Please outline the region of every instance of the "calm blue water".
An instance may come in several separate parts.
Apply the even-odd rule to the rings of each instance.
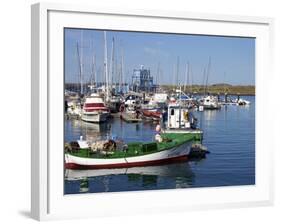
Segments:
[[[198,119],[200,128],[204,130],[204,136],[203,143],[211,153],[207,155],[207,158],[199,161],[192,161],[167,165],[149,167],[107,170],[66,170],[65,181],[65,193],[69,194],[89,192],[108,192],[125,191],[180,188],[197,187],[231,186],[238,185],[251,185],[255,184],[255,97],[243,97],[244,99],[252,101],[250,106],[227,106],[218,111],[207,111],[194,113]],[[78,139],[81,134],[85,138],[102,139],[112,135],[127,141],[152,141],[155,131],[155,124],[151,123],[130,124],[122,121],[118,118],[114,118],[110,123],[100,125],[94,124],[90,124],[75,120],[70,120],[65,122],[65,141],[72,141]]]

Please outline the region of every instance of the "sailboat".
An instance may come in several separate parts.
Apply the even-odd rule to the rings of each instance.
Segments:
[[[206,76],[206,81],[204,89],[204,96],[199,102],[199,107],[202,106],[204,110],[216,110],[221,108],[221,106],[218,101],[218,97],[213,95],[210,95],[209,92],[206,96],[206,94],[208,91],[208,81],[210,73],[211,65],[211,57],[209,57],[209,59]],[[205,79],[205,74],[206,70],[204,68],[204,77]],[[201,111],[200,107],[199,110]]]
[[[97,123],[105,122],[109,116],[110,115],[110,111],[109,110],[106,106],[102,96],[101,97],[99,93],[92,91],[96,89],[92,87],[94,86],[90,86],[91,90],[91,93],[87,96],[85,97],[85,101],[83,105],[81,118],[83,121]],[[108,99],[108,91],[109,93],[108,86],[108,81],[107,62],[107,58],[106,37],[106,33],[104,30],[104,40],[105,44],[104,51],[105,49],[104,58],[104,68],[106,80],[106,96]],[[95,66],[95,61],[94,64]]]
[[[202,105],[205,111],[206,109],[209,110],[216,110],[221,108],[221,106],[218,101],[218,98],[216,96],[210,95],[206,95],[208,96],[203,97],[200,102],[200,105]]]

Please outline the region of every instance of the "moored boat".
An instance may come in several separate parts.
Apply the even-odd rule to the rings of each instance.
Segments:
[[[250,101],[245,100],[241,98],[238,98],[236,101],[237,105],[241,106],[250,105]]]
[[[123,120],[129,123],[135,123],[140,122],[143,120],[140,117],[140,113],[138,112],[133,113],[129,112],[121,112],[120,117]]]
[[[115,113],[119,112],[119,110],[121,103],[121,97],[117,95],[112,95],[109,99],[108,103],[107,101],[107,106],[109,109],[111,113]]]
[[[140,122],[142,121],[140,111],[140,107],[139,98],[138,98],[133,95],[129,95],[126,99],[125,103],[122,103],[119,110],[120,112],[120,118],[125,121],[131,123],[135,123]]]
[[[187,133],[179,133],[181,134],[173,133],[161,133],[161,141],[157,141],[146,143],[134,142],[123,145],[123,147],[119,148],[110,140],[112,146],[110,150],[106,150],[105,147],[106,141],[102,146],[100,150],[92,147],[85,147],[85,144],[80,144],[84,146],[76,151],[68,150],[65,154],[65,166],[69,169],[101,169],[143,166],[147,166],[180,161],[186,161],[192,145],[195,141],[200,140],[200,136]]]
[[[204,110],[217,110],[221,108],[221,106],[218,101],[218,98],[214,96],[210,95],[209,95],[202,98],[200,105],[203,106]]]
[[[101,97],[97,94],[91,94],[90,96],[86,97],[83,107],[81,118],[83,121],[97,123],[105,122],[108,119],[109,115],[110,115],[109,110],[105,105],[102,97]]]
[[[68,118],[80,118],[81,116],[82,111],[81,107],[80,102],[79,103],[77,99],[76,101],[72,101],[66,102],[66,106],[65,104],[66,110],[66,114]]]
[[[143,117],[149,119],[153,120],[158,121],[161,119],[162,113],[159,111],[148,110],[142,109],[144,110],[141,110]]]

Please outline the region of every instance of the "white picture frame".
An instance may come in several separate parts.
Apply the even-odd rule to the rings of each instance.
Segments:
[[[273,145],[265,139],[270,135],[262,130],[270,130],[270,122],[262,118],[266,115],[266,103],[269,96],[271,81],[270,77],[272,67],[273,29],[273,19],[269,18],[208,14],[184,12],[174,12],[116,9],[102,9],[91,6],[68,5],[44,3],[32,4],[32,127],[32,134],[31,203],[31,214],[34,219],[41,220],[68,218],[93,217],[148,213],[180,212],[192,209],[220,208],[225,207],[241,207],[265,205],[271,205],[273,201]],[[100,28],[118,30],[151,31],[231,36],[250,36],[256,38],[256,173],[256,182],[254,186],[202,188],[133,192],[68,195],[63,194],[63,102],[63,27],[88,28]],[[124,209],[123,205],[130,205]]]

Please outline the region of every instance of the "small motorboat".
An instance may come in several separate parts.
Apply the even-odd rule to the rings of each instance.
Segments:
[[[201,99],[200,103],[198,104],[201,106],[203,106],[204,110],[217,110],[221,108],[221,106],[218,101],[218,98],[214,96],[210,95],[208,95]]]
[[[142,116],[147,119],[150,119],[155,121],[159,121],[161,118],[162,114],[161,112],[156,110],[156,111],[151,110],[147,110],[143,109],[142,111],[141,109]]]

